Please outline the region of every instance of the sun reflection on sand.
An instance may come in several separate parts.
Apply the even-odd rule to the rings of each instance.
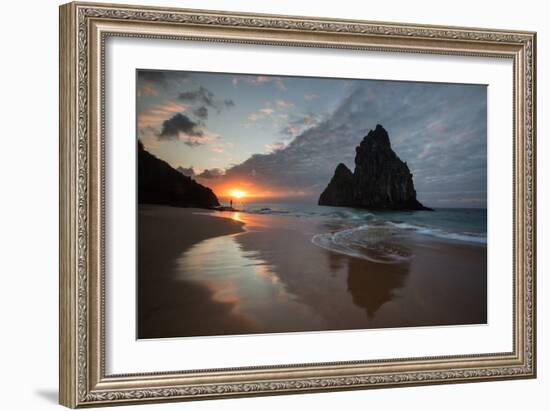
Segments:
[[[256,252],[244,251],[236,240],[238,236],[246,233],[216,237],[199,242],[182,254],[177,263],[178,267],[178,276],[183,280],[194,281],[207,286],[212,292],[212,299],[217,302],[233,304],[232,312],[239,315],[243,315],[257,323],[266,326],[279,328],[288,323],[289,319],[297,320],[316,323],[318,319],[316,314],[307,306],[300,302],[296,296],[288,292],[285,285],[270,265]],[[239,213],[233,213],[232,219],[239,221]]]
[[[319,331],[416,326],[486,323],[486,271],[479,272],[479,267],[486,267],[486,247],[447,243],[413,234],[399,242],[402,247],[410,247],[413,258],[396,264],[378,263],[318,247],[312,240],[316,235],[350,228],[338,220],[312,217],[255,214],[248,212],[160,208],[156,219],[150,219],[153,208],[140,209],[140,225],[155,233],[174,231],[154,251],[160,252],[172,245],[171,253],[161,259],[152,260],[159,268],[151,263],[148,282],[143,284],[142,291],[150,292],[145,320],[149,334],[169,336],[234,335],[257,333]],[[186,239],[193,236],[197,239],[184,244],[171,244],[178,238]],[[446,276],[441,276],[441,267],[451,271]],[[156,236],[148,242],[158,246]]]

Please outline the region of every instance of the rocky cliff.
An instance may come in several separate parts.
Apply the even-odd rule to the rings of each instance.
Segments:
[[[141,142],[138,141],[138,203],[161,204],[184,207],[189,207],[210,208],[219,206],[219,202],[216,196],[211,189],[200,184],[191,178],[184,175],[170,166],[170,165],[154,156],[145,150]]]
[[[326,189],[324,190],[319,199],[319,205],[344,206],[353,206],[354,202],[353,185],[353,174],[345,164],[339,163],[333,176]]]
[[[412,175],[406,163],[401,160],[392,149],[387,131],[381,125],[377,125],[375,129],[371,130],[356,149],[355,164],[355,169],[353,173],[343,164],[339,164],[332,179],[319,198],[318,205],[356,207],[377,210],[431,210],[422,205],[416,198]]]

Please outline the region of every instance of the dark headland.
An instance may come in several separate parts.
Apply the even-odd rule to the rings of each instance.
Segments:
[[[370,130],[356,149],[354,173],[343,163],[339,163],[331,180],[319,198],[318,204],[324,206],[334,206],[364,208],[375,210],[433,210],[424,206],[417,200],[412,175],[406,163],[402,161],[392,149],[388,133],[380,124],[374,130]]]
[[[138,140],[138,203],[143,204],[156,204],[183,207],[214,208],[220,206],[218,199],[211,189],[200,184],[191,178],[184,175],[172,167],[167,163],[159,159],[145,150],[141,142]]]

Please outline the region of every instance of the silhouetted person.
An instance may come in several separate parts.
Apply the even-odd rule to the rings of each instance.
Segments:
[[[230,208],[233,208],[233,202],[231,198],[230,201]]]

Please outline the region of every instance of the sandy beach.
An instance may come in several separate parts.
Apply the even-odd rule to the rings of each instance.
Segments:
[[[473,324],[487,323],[486,246],[441,240],[424,236],[410,236],[398,242],[399,251],[409,256],[402,261],[389,263],[371,261],[331,251],[314,244],[311,237],[335,229],[324,221],[287,216],[263,215],[160,206],[139,205],[138,274],[138,338],[150,338],[376,328],[392,327]],[[390,238],[387,247],[395,247]]]
[[[174,260],[193,244],[209,238],[241,232],[243,224],[233,220],[216,218],[194,214],[205,210],[179,208],[175,207],[140,205],[138,225],[139,234],[138,247],[138,338],[152,338],[202,334],[212,327],[216,327],[222,333],[238,332],[244,325],[229,315],[231,308],[230,304],[215,303],[211,297],[212,293],[205,287],[198,284],[174,279]],[[204,323],[204,318],[210,318],[208,324]]]

